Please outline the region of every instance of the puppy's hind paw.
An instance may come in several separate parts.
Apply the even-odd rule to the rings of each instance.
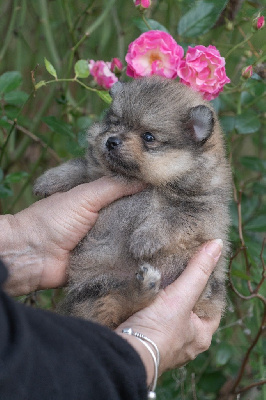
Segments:
[[[161,273],[156,269],[149,264],[147,263],[146,263],[141,266],[136,274],[136,278],[139,286],[139,289],[144,292],[148,291],[152,291],[154,293],[158,293],[160,285],[161,279]]]

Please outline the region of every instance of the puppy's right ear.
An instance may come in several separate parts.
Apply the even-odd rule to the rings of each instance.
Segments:
[[[202,144],[206,142],[211,135],[213,131],[214,123],[214,117],[213,113],[211,109],[204,105],[200,105],[190,109],[187,124],[189,126],[192,137],[195,142]]]
[[[123,90],[123,84],[119,81],[115,83],[111,88],[109,92],[110,96],[113,98],[120,92]]]

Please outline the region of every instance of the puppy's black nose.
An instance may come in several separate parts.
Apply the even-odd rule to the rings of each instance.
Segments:
[[[107,141],[106,142],[106,147],[109,149],[107,150],[112,150],[116,148],[120,145],[122,144],[122,142],[119,138],[114,136],[115,137],[109,137]]]

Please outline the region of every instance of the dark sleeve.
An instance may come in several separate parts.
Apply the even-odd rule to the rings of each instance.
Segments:
[[[6,278],[6,270],[0,260],[0,400],[7,400],[95,400],[136,400],[147,399],[146,375],[144,366],[135,350],[122,338],[106,328],[90,322],[54,314],[50,312],[31,308],[15,302],[7,296],[1,288],[2,283]]]

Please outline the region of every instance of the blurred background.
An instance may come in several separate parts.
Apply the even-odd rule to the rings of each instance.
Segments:
[[[101,119],[108,105],[95,93],[73,81],[75,76],[74,65],[79,59],[111,61],[114,57],[120,58],[125,68],[125,56],[129,44],[149,28],[168,31],[183,48],[198,45],[215,45],[226,60],[226,70],[231,82],[213,103],[222,124],[229,157],[233,169],[234,188],[231,208],[232,222],[231,237],[232,249],[229,263],[228,284],[228,307],[219,329],[214,336],[211,348],[185,367],[166,373],[161,377],[157,393],[160,400],[219,400],[248,399],[266,400],[266,342],[265,338],[266,308],[265,259],[266,205],[265,155],[266,94],[266,28],[256,30],[256,18],[266,13],[266,0],[245,1],[241,0],[153,0],[151,7],[142,15],[131,0],[8,0],[0,2],[1,23],[0,28],[1,45],[0,50],[0,213],[15,213],[37,200],[32,194],[32,183],[43,171],[66,160],[84,154],[86,147],[86,131],[94,121]],[[59,290],[48,290],[18,299],[34,306],[53,309],[57,299],[61,294]],[[44,58],[48,60],[57,72],[58,81],[46,70]],[[89,87],[99,89],[91,76],[79,80]],[[253,75],[246,79],[242,77],[242,69],[252,65]],[[130,80],[123,71],[121,80]]]

